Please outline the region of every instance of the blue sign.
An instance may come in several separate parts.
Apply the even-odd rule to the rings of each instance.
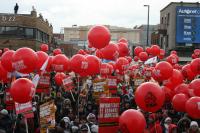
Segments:
[[[176,42],[179,43],[200,43],[200,8],[198,7],[184,7],[179,6],[177,7],[176,8]]]

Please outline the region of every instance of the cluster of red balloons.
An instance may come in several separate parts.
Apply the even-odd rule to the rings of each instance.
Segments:
[[[165,55],[165,51],[163,49],[159,49],[161,48],[157,45],[152,45],[151,47],[147,47],[144,51],[143,47],[139,46],[135,47],[134,52],[135,57],[134,55],[134,60],[136,63],[139,59],[140,60],[143,62],[147,61],[149,58],[157,56],[158,57],[161,59],[163,59]]]

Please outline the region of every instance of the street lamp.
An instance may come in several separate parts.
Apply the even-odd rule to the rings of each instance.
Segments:
[[[150,5],[145,5],[143,6],[148,8],[148,12],[147,25],[147,47],[149,44],[149,15]]]

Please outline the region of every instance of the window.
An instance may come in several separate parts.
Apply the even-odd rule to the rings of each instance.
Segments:
[[[36,39],[40,41],[42,41],[42,36],[43,36],[41,31],[39,30],[37,30],[37,34]]]
[[[161,24],[163,24],[163,16],[161,19]]]
[[[34,30],[31,28],[25,28],[25,37],[28,38],[34,38]]]
[[[169,25],[170,19],[170,14],[168,12],[167,17],[167,25]]]
[[[5,32],[4,30],[3,34],[10,35],[16,35],[17,33],[17,27],[5,27]]]
[[[5,27],[0,27],[0,34],[3,34],[5,31]]]

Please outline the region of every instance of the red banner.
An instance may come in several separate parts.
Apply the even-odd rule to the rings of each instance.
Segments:
[[[66,76],[66,78],[62,80],[64,88],[65,88],[65,91],[72,90],[74,88],[72,78],[71,80],[71,76]]]
[[[25,118],[33,118],[34,116],[32,107],[32,103],[30,102],[22,104],[16,103],[15,104],[16,114],[18,115],[19,114],[23,114]]]
[[[5,90],[6,94],[5,102],[6,104],[6,109],[9,110],[13,110],[14,108],[14,103],[13,99],[10,94],[10,90],[9,92],[10,89],[7,89]]]
[[[117,76],[109,76],[107,80],[108,82],[109,92],[112,94],[116,94],[117,92]]]
[[[108,131],[110,132],[108,133],[116,133],[118,130],[118,124],[120,123],[118,123],[120,107],[120,98],[118,97],[114,98],[110,98],[106,97],[107,98],[100,98],[99,105],[99,117],[98,115],[99,123],[99,133],[104,133]]]
[[[50,74],[48,73],[44,73],[44,74],[40,76],[40,79],[38,85],[39,88],[49,88],[50,86]]]

